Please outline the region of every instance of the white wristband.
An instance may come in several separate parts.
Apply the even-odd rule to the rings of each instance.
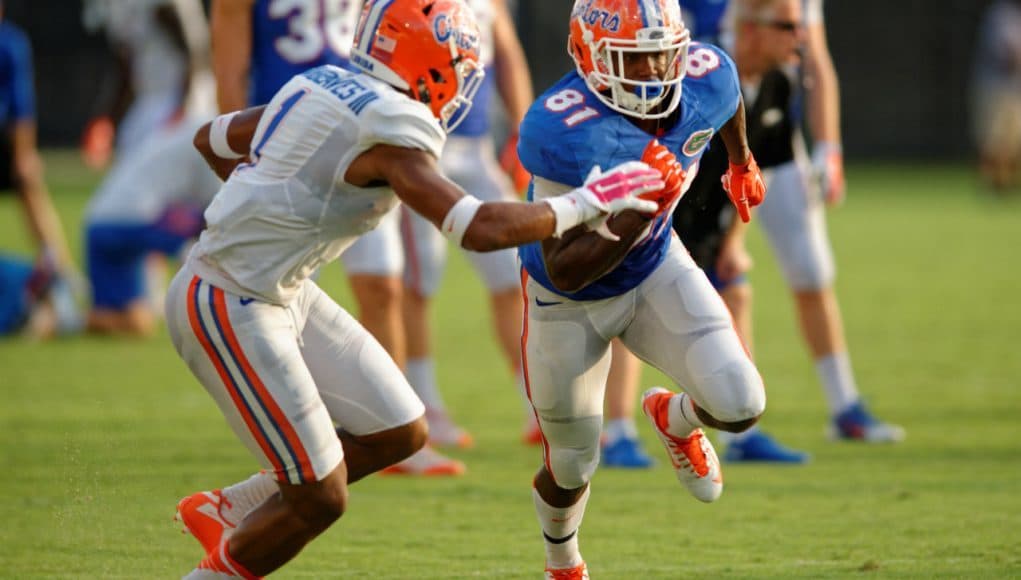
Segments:
[[[543,199],[552,209],[556,219],[555,230],[553,235],[558,238],[565,232],[570,229],[585,222],[595,216],[590,214],[579,200],[577,194],[578,190],[574,190],[566,194]]]
[[[483,202],[473,196],[465,195],[449,210],[442,223],[441,228],[442,234],[461,248],[464,236],[471,222],[481,206]]]
[[[218,116],[211,122],[209,133],[209,141],[212,152],[219,157],[223,159],[238,159],[244,157],[244,154],[234,151],[229,144],[227,137],[227,132],[232,119],[239,114],[239,110],[234,112]]]

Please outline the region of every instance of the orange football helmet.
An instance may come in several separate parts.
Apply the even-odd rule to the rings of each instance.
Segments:
[[[479,63],[480,32],[473,13],[461,0],[367,0],[354,38],[351,56],[352,63],[368,74],[410,94],[413,98],[429,106],[443,128],[448,132],[463,120],[485,74]]]
[[[679,4],[676,0],[576,0],[571,15],[568,51],[576,64],[577,70],[595,96],[610,108],[627,115],[642,118],[661,118],[670,115],[679,104],[690,35],[682,20]],[[666,52],[667,67],[662,79],[627,78],[625,72],[625,56],[636,53],[655,53]]]

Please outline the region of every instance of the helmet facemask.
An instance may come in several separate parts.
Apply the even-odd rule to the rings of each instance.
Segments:
[[[459,54],[452,37],[450,41],[452,57],[451,64],[457,84],[457,89],[453,97],[443,105],[438,114],[438,118],[442,128],[448,133],[454,130],[466,117],[472,106],[474,97],[480,87],[485,76],[483,68],[475,59],[467,59]]]
[[[596,40],[580,18],[577,23],[582,32],[582,39],[586,44],[592,60],[592,70],[586,75],[579,64],[578,70],[594,93],[605,105],[626,115],[644,119],[655,119],[669,116],[679,106],[690,38],[690,34],[686,28],[650,27],[639,29],[633,38],[615,38],[608,36]],[[625,55],[639,53],[660,53],[666,53],[667,67],[663,79],[649,80],[630,79],[625,74]]]

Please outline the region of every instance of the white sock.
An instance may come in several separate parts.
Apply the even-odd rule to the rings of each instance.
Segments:
[[[405,375],[414,390],[428,409],[436,410],[441,412],[445,412],[445,405],[437,385],[434,359],[430,357],[422,357],[407,360]]]
[[[533,486],[533,499],[537,514],[544,536],[547,567],[557,569],[571,568],[581,564],[583,560],[578,547],[578,531],[582,521],[590,492],[589,486],[575,504],[566,508],[557,508],[549,505]]]
[[[621,418],[617,419],[612,419],[606,422],[605,428],[607,445],[611,445],[616,442],[622,439],[629,439],[634,440],[638,438],[637,428],[633,419],[629,418]]]
[[[669,401],[668,412],[668,422],[669,420],[668,432],[674,436],[684,438],[689,436],[694,429],[705,426],[705,425],[698,417],[694,409],[694,402],[686,392],[682,392],[674,395]]]
[[[252,511],[261,505],[270,497],[279,491],[279,487],[271,475],[264,470],[243,481],[222,489],[221,492],[229,503],[231,507],[223,506],[221,513],[232,523],[238,524]]]
[[[846,351],[822,357],[815,361],[815,367],[823,386],[832,414],[835,415],[842,411],[859,399],[859,395],[851,367],[848,353]]]

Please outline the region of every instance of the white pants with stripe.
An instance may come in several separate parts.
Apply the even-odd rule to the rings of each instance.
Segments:
[[[422,415],[425,408],[389,355],[364,328],[311,281],[306,281],[298,297],[286,306],[267,303],[222,290],[197,277],[187,265],[173,278],[166,301],[168,328],[176,350],[217,403],[231,427],[264,468],[273,472],[279,481],[297,484],[319,481],[335,469],[343,458],[343,450],[335,432],[335,425],[357,436],[375,433],[408,424]]]
[[[664,262],[639,286],[619,296],[593,301],[574,301],[549,291],[526,275],[522,276],[526,299],[523,341],[527,392],[543,434],[546,467],[560,487],[573,490],[587,483],[598,465],[604,396],[610,361],[610,341],[617,336],[635,355],[663,372],[692,397],[697,404],[718,420],[729,422],[743,421],[761,414],[765,407],[765,393],[762,380],[735,332],[729,312],[703,271],[699,269],[675,235]]]

